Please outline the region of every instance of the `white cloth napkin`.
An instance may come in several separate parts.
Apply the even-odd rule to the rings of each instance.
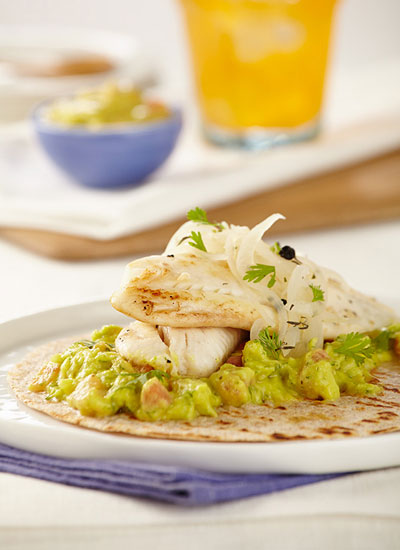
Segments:
[[[184,215],[193,206],[209,207],[236,200],[247,195],[290,182],[296,179],[331,169],[397,148],[400,144],[400,59],[393,59],[382,65],[364,67],[352,74],[337,75],[331,86],[326,108],[325,129],[321,137],[315,141],[258,153],[221,150],[206,144],[199,136],[197,122],[192,109],[187,109],[185,129],[177,148],[165,167],[152,176],[146,184],[133,189],[110,191],[100,191],[84,188],[72,182],[52,166],[26,128],[11,132],[4,129],[0,135],[0,225],[50,230],[100,239],[109,239],[140,231]]]
[[[0,499],[0,539],[7,550],[71,550],[104,550],[111,547],[158,548],[165,550],[202,550],[206,548],[229,550],[264,550],[268,548],[276,550],[311,550],[323,548],[327,550],[395,550],[400,539],[400,467],[348,476],[266,496],[203,508],[183,508],[84,489],[79,489],[6,474],[0,474],[0,495],[7,496]]]

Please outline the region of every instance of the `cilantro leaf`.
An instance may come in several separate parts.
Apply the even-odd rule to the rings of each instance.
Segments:
[[[318,286],[311,284],[309,286],[311,289],[313,293],[313,298],[312,302],[320,301],[324,301],[324,291],[320,288],[319,284]]]
[[[225,227],[220,223],[214,223],[209,221],[208,218],[207,213],[202,209],[198,207],[194,208],[196,209],[189,210],[187,214],[187,220],[202,224],[214,226],[218,231],[222,231]]]
[[[205,246],[200,232],[196,232],[192,231],[190,237],[192,240],[188,242],[189,245],[202,251],[207,252],[207,250]]]
[[[194,208],[196,209],[189,210],[187,214],[187,218],[189,221],[193,221],[198,223],[209,224],[210,224],[206,212],[202,209],[198,207]]]
[[[363,362],[366,358],[370,358],[373,353],[373,348],[371,344],[371,339],[369,336],[355,332],[339,336],[333,344],[334,351],[347,357],[355,360],[357,364]]]
[[[275,266],[273,266],[262,264],[257,264],[250,267],[247,271],[243,279],[247,281],[257,283],[264,279],[268,275],[272,275],[267,285],[269,289],[275,284],[276,280],[276,271]]]
[[[269,329],[272,327],[268,327],[261,331],[258,336],[258,340],[269,357],[275,359],[279,359],[280,354],[280,350],[282,346],[282,342],[279,339],[277,333],[273,332],[270,335]]]

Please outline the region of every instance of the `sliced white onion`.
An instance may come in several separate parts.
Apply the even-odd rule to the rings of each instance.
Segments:
[[[293,350],[283,350],[283,353],[295,356],[305,353],[309,341],[313,338],[317,338],[317,345],[322,347],[322,318],[325,308],[325,301],[313,301],[313,294],[310,288],[310,284],[320,287],[326,293],[327,283],[323,270],[306,258],[299,258],[302,263],[298,265],[281,257],[270,250],[269,246],[262,240],[265,233],[278,219],[285,219],[283,215],[277,213],[270,216],[250,230],[246,227],[224,224],[223,231],[217,231],[214,226],[190,222],[183,224],[173,236],[167,246],[164,254],[192,254],[215,261],[226,261],[231,272],[240,286],[244,297],[250,302],[259,313],[259,317],[252,325],[250,335],[252,339],[257,338],[260,331],[270,326],[277,332],[280,340],[287,346],[294,346]],[[269,277],[257,284],[243,279],[250,266],[257,264],[275,265],[276,279],[274,288],[268,288]],[[189,236],[192,231],[200,232],[207,251],[205,252],[193,247],[183,238]],[[301,323],[308,328],[303,330],[292,323]],[[288,302],[285,307],[281,301],[284,296]]]
[[[243,277],[250,266],[255,264],[255,253],[258,243],[262,240],[263,236],[266,232],[274,223],[280,219],[286,219],[282,214],[277,213],[268,217],[253,228],[244,238],[237,253],[236,266],[238,273]]]
[[[260,332],[266,328],[265,325],[265,321],[261,318],[255,320],[251,328],[250,333],[250,339],[253,340],[258,338]]]
[[[325,282],[314,265],[307,265],[303,263],[295,268],[288,283],[287,294],[287,306],[289,309],[289,327],[286,332],[285,341],[288,346],[294,346],[294,349],[289,353],[293,356],[298,356],[302,355],[306,352],[308,342],[312,339],[316,338],[317,346],[322,346],[323,342],[322,323],[322,317],[325,307],[325,302],[321,301],[313,302],[313,294],[309,284],[320,284],[322,291]],[[300,325],[294,325],[294,323],[303,323]]]

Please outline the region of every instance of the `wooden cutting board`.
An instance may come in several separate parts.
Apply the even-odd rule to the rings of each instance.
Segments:
[[[252,226],[274,212],[280,212],[288,218],[284,223],[278,224],[269,230],[269,235],[312,230],[400,218],[400,149],[389,153],[333,172],[325,173],[287,185],[250,196],[235,202],[230,202],[208,211],[209,218],[213,220],[225,220],[235,224]],[[11,228],[0,228],[0,236],[36,253],[50,257],[65,260],[76,260],[99,259],[161,252],[171,235],[185,219],[181,219],[138,233],[106,241],[38,230]]]

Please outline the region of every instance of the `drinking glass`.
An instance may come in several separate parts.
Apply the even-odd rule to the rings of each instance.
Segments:
[[[321,109],[333,14],[336,0],[180,0],[187,28],[199,103],[202,114],[205,134],[213,142],[222,145],[255,149],[271,147],[277,144],[307,139],[316,135],[320,126]]]

